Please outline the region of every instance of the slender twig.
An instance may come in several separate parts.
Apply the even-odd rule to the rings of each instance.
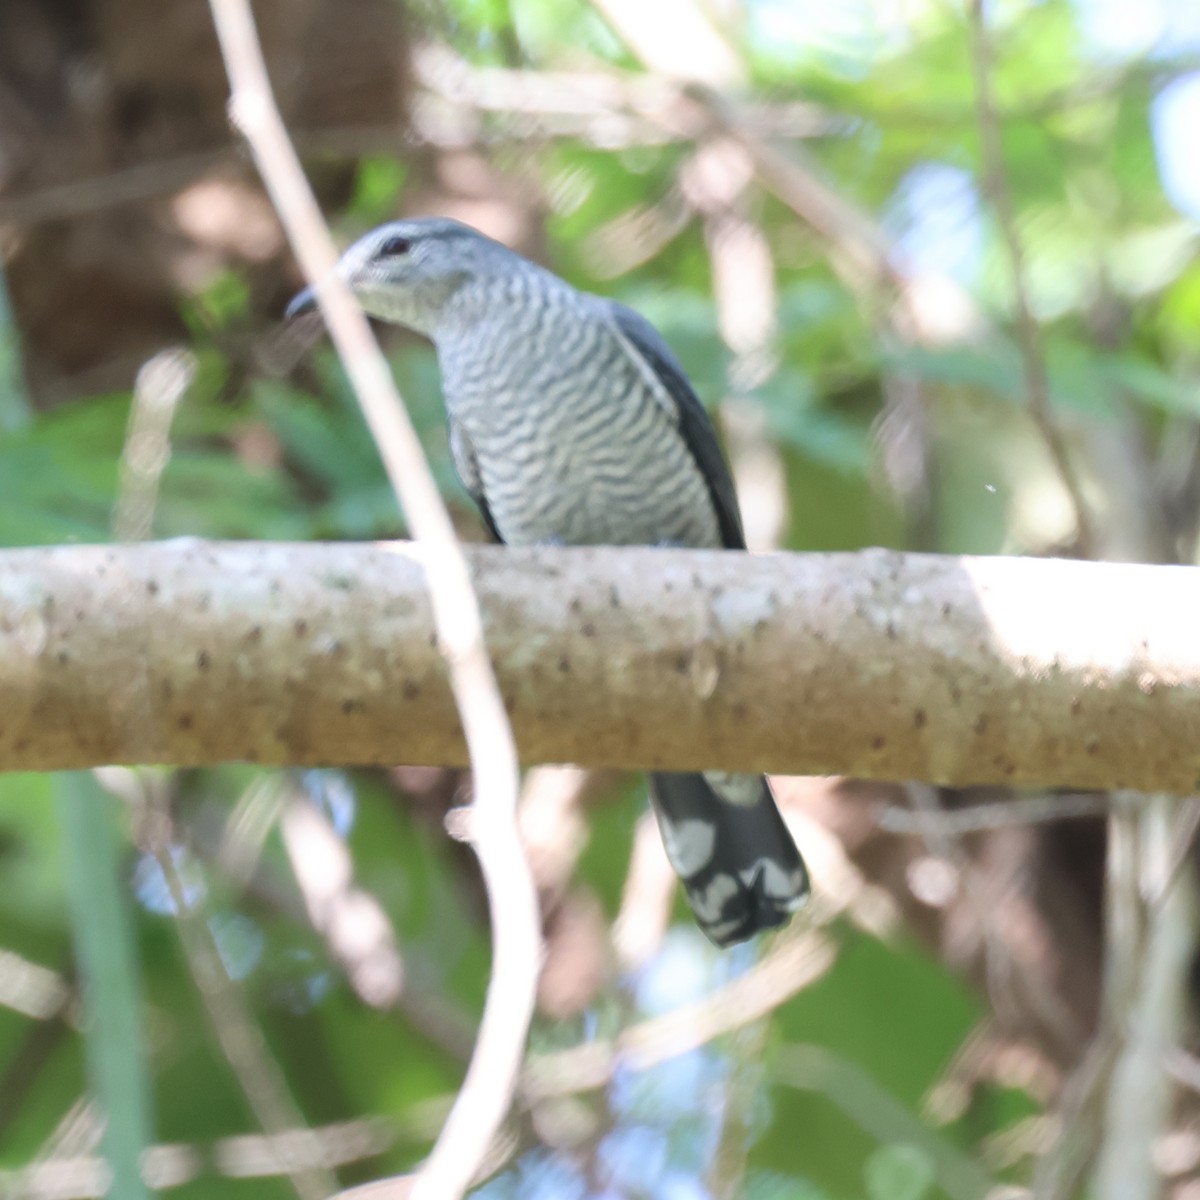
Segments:
[[[1105,953],[1100,1025],[1060,1097],[1054,1136],[1036,1164],[1032,1189],[1037,1200],[1069,1200],[1075,1193],[1101,1141],[1105,1098],[1118,1056],[1120,1029],[1136,989],[1141,934],[1137,874],[1137,815],[1128,792],[1112,795],[1107,834],[1105,897]]]
[[[439,641],[444,651],[474,771],[473,841],[489,895],[494,952],[492,972],[479,1038],[459,1099],[413,1191],[414,1197],[444,1200],[461,1195],[471,1183],[510,1105],[534,1004],[540,953],[539,919],[533,882],[521,848],[516,822],[518,771],[515,743],[483,639],[482,624],[466,561],[413,427],[365,318],[336,274],[336,253],[274,101],[248,0],[211,0],[211,7],[232,88],[231,114],[249,143],[265,183],[307,277],[316,286],[318,300],[406,517],[421,547]]]
[[[1157,908],[1166,898],[1173,886],[1176,878],[1192,860],[1197,834],[1200,829],[1200,796],[1178,797],[1177,810],[1173,818],[1173,824],[1169,843],[1172,848],[1170,861],[1162,881],[1160,893],[1147,895],[1147,903],[1150,909],[1149,920],[1154,921]]]
[[[768,1015],[801,990],[823,976],[834,964],[838,950],[831,940],[814,929],[782,936],[762,959],[746,973],[698,1001],[626,1028],[613,1042],[595,1041],[531,1058],[522,1077],[521,1095],[530,1102],[602,1088],[609,1082],[618,1067],[641,1072]]]
[[[611,939],[617,961],[622,969],[632,975],[658,953],[670,921],[672,902],[676,891],[677,881],[666,858],[655,819],[651,813],[647,812],[638,818],[618,915],[611,927]]]
[[[692,0],[659,0],[654,4],[641,3],[637,0],[591,0],[592,5],[636,55],[655,73],[670,78],[703,80],[716,86],[735,87],[745,80],[746,66],[740,54],[702,5]]]
[[[1200,1059],[1179,1046],[1175,1046],[1166,1056],[1163,1068],[1180,1084],[1192,1092],[1200,1094]]]
[[[706,131],[704,113],[687,98],[685,85],[659,72],[637,72],[608,68],[587,70],[518,69],[470,64],[442,42],[416,44],[411,57],[414,73],[430,99],[441,102],[438,116],[417,112],[415,122],[421,135],[437,141],[438,132],[457,127],[477,140],[492,133],[480,118],[493,117],[498,133],[510,136],[574,137],[595,142],[613,150],[635,145],[664,145],[680,141],[690,143]],[[849,131],[850,124],[830,111],[806,101],[762,100],[747,96],[737,102],[743,120],[762,135],[792,140]]]
[[[404,966],[390,921],[377,898],[355,885],[350,851],[325,815],[295,787],[287,787],[280,827],[284,845],[313,927],[322,937],[360,999],[371,1007],[386,1008],[397,1004],[404,985]]]
[[[118,829],[114,804],[102,802],[104,783],[100,769],[91,773],[58,776],[59,804],[68,859],[73,928],[82,967],[85,1045],[92,1068],[94,1101],[105,1113],[105,1159],[112,1173],[112,1191],[133,1198],[151,1195],[142,1171],[153,1123],[153,1100],[140,1021],[140,981],[128,901],[121,877],[125,836]],[[158,355],[139,372],[123,454],[121,484],[113,524],[120,540],[137,540],[150,535],[160,479],[169,456],[169,432],[175,408],[190,381],[194,368],[163,372],[164,355]]]
[[[100,1152],[104,1130],[104,1115],[97,1103],[85,1092],[74,1099],[55,1123],[48,1136],[42,1140],[28,1167],[36,1170],[40,1168],[55,1174],[63,1162],[81,1155],[92,1155]],[[111,1167],[104,1157],[101,1162],[107,1188],[115,1183]],[[2,1200],[26,1200],[26,1194],[19,1191],[15,1197],[4,1196]]]
[[[775,373],[779,357],[774,345],[778,302],[774,257],[763,228],[748,215],[747,184],[754,178],[753,164],[743,146],[724,138],[700,146],[694,159],[699,164],[708,159],[709,169],[697,169],[690,187],[704,215],[704,228],[720,335],[733,356],[726,378],[728,392],[721,405],[721,422],[740,499],[748,547],[755,551],[777,550],[785,531],[789,510],[785,469],[781,451],[768,435],[762,406],[746,400],[746,394]],[[713,179],[728,181],[714,187]]]
[[[427,1128],[436,1129],[449,1107],[449,1100],[436,1097],[406,1112],[403,1122],[381,1118],[368,1118],[314,1127],[299,1127],[272,1134],[235,1134],[210,1143],[159,1143],[147,1149],[144,1164],[145,1179],[156,1193],[188,1186],[207,1175],[243,1180],[277,1178],[296,1167],[351,1165],[382,1154],[397,1145],[414,1142]],[[107,1166],[102,1158],[78,1149],[11,1171],[0,1171],[0,1200],[88,1200],[109,1195]]]
[[[149,1074],[147,1041],[141,1018],[141,983],[130,900],[122,878],[123,844],[116,806],[101,791],[90,773],[63,773],[55,779],[57,807],[62,828],[68,900],[81,982],[84,1039],[90,1091],[103,1123],[103,1152],[110,1171],[113,1194],[135,1200],[151,1200],[141,1173],[141,1158],[152,1137],[154,1106]]]
[[[610,149],[690,143],[700,130],[704,118],[671,81],[613,71],[552,72],[473,66],[458,59],[442,45],[415,48],[412,65],[426,89],[407,130],[394,122],[292,130],[292,141],[303,155],[345,161],[373,155],[406,153],[416,142],[451,149],[528,141],[532,135],[550,139],[579,138]],[[0,194],[0,224],[21,227],[89,216],[124,204],[135,204],[176,192],[208,176],[237,177],[244,169],[244,154],[237,144],[221,143],[199,151],[161,156],[134,165]],[[747,102],[737,108],[746,127],[758,135],[797,140],[840,131],[835,117],[805,102]]]
[[[169,820],[148,790],[143,826],[149,833],[150,849],[158,863],[173,904],[175,920],[188,965],[208,1015],[211,1028],[254,1113],[266,1133],[277,1136],[304,1126],[303,1116],[292,1097],[279,1064],[270,1053],[237,985],[228,975],[205,914],[192,899],[176,865],[176,842],[169,834]],[[300,1200],[324,1200],[337,1188],[337,1180],[323,1163],[303,1164],[285,1153],[280,1163]]]
[[[178,845],[164,807],[168,780],[111,767],[95,771],[100,784],[132,804],[140,815],[143,829],[153,831],[152,847],[174,903],[176,923],[191,973],[209,1016],[212,1029],[251,1108],[268,1134],[282,1135],[302,1122],[302,1115],[291,1097],[280,1065],[271,1057],[234,981],[227,974],[203,914],[191,905],[174,861]],[[121,541],[140,541],[152,535],[162,477],[171,458],[171,423],[197,369],[194,354],[172,348],[151,357],[138,373],[122,457],[119,490],[113,518],[114,533]],[[305,1165],[296,1146],[276,1160],[301,1200],[323,1200],[338,1184],[324,1162]]]
[[[257,858],[261,828],[233,829],[237,813],[223,826],[210,819],[208,812],[199,812],[183,827],[181,840],[208,865],[222,872],[227,883],[232,883],[239,894],[251,895],[254,902],[287,919],[313,929],[325,939],[331,959],[346,972],[347,983],[356,988],[356,970],[371,953],[371,946],[345,958],[339,955],[326,930],[314,925],[305,897],[296,895],[298,879],[272,864]],[[474,1022],[469,1013],[439,990],[426,989],[407,978],[395,1001],[396,1009],[414,1029],[453,1058],[469,1061],[474,1043]],[[252,827],[268,817],[273,829],[288,795],[288,785],[279,774],[264,774],[253,783],[238,806],[244,809],[260,804],[268,811],[251,822]],[[359,892],[359,902],[370,905],[369,920],[386,919],[386,914],[374,898]],[[389,924],[385,937],[394,944],[395,936]],[[250,844],[243,847],[238,844],[244,837]]]
[[[75,999],[70,986],[63,975],[52,969],[33,962],[6,948],[0,948],[0,1008],[7,1008],[35,1020],[48,1020],[61,1016]]]
[[[769,1021],[750,1022],[728,1037],[724,1055],[726,1075],[719,1115],[720,1130],[705,1177],[708,1195],[715,1200],[732,1200],[746,1195],[749,1152],[754,1143],[762,1090],[762,1066],[771,1044],[773,1031]]]
[[[937,1135],[865,1069],[820,1045],[794,1045],[781,1046],[774,1052],[768,1070],[773,1080],[785,1086],[824,1095],[859,1127],[884,1145],[912,1145],[920,1150],[934,1170],[939,1190],[956,1200],[988,1200],[1001,1194],[987,1172],[946,1138]]]
[[[44,1073],[58,1060],[58,1052],[72,1028],[68,1021],[60,1018],[40,1020],[35,1024],[26,1024],[22,1035],[7,1048],[5,1065],[0,1072],[0,1142],[10,1144],[8,1138],[11,1128],[22,1119],[27,1110],[26,1101],[41,1081]],[[5,1194],[0,1188],[0,1198]]]
[[[1103,816],[1109,811],[1109,803],[1105,795],[1096,793],[1062,794],[1049,793],[1039,796],[1021,797],[933,812],[891,805],[883,807],[875,814],[879,828],[891,833],[904,834],[922,834],[932,827],[943,834],[954,835],[1016,826],[1054,822],[1073,819],[1092,819]]]
[[[1003,911],[1006,893],[1010,891],[1012,879],[1004,880],[1000,887],[990,886],[976,869],[957,835],[937,823],[941,808],[937,790],[912,781],[905,786],[910,800],[921,815],[921,832],[933,854],[954,865],[958,874],[964,907],[974,919],[984,948],[984,969],[993,1005],[1003,1017],[1006,1005],[1011,1010],[1026,1008],[1035,1013],[1059,1046],[1072,1050],[1083,1041],[1083,1035],[1073,1015],[1029,960],[1029,951],[1002,936],[998,913]]]
[[[1086,557],[1095,557],[1098,542],[1081,480],[1069,452],[1065,438],[1051,411],[1049,380],[1042,333],[1031,307],[1024,262],[1024,253],[1017,226],[1016,212],[1005,169],[1001,126],[992,89],[992,55],[982,0],[968,0],[970,46],[975,86],[976,117],[979,129],[986,191],[991,197],[1009,261],[1018,338],[1030,414],[1042,437],[1072,505],[1079,547]]]
[[[121,462],[119,491],[113,521],[114,534],[120,541],[141,541],[151,536],[161,480],[171,454],[170,431],[175,412],[197,371],[197,359],[189,350],[173,349],[163,351],[149,359],[138,373]]]
[[[1194,875],[1184,869],[1166,890],[1153,921],[1146,921],[1142,952],[1137,955],[1137,975],[1129,981],[1130,998],[1119,1015],[1126,1037],[1115,1064],[1108,1089],[1107,1118],[1098,1156],[1094,1193],[1098,1200],[1150,1200],[1161,1195],[1161,1178],[1154,1159],[1154,1148],[1169,1126],[1176,1082],[1163,1067],[1183,1032],[1189,975],[1197,938],[1197,912]],[[1143,802],[1139,813],[1141,894],[1164,892],[1172,867],[1172,821],[1175,805],[1172,797],[1159,795]]]
[[[21,361],[21,347],[2,265],[0,263],[0,434],[17,430],[28,423],[32,413]]]

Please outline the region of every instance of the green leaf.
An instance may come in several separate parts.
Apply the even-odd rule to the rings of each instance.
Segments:
[[[376,156],[362,161],[359,165],[354,184],[354,192],[348,207],[349,212],[366,227],[381,223],[389,218],[394,211],[397,199],[408,177],[409,172],[407,164],[402,160],[392,157]]]
[[[743,1200],[829,1200],[828,1193],[808,1181],[794,1178],[779,1172],[761,1171],[750,1171],[747,1176],[742,1194]]]
[[[150,1093],[147,1080],[141,999],[130,910],[122,877],[122,846],[118,834],[116,803],[87,772],[58,775],[55,801],[62,826],[69,900],[84,1003],[84,1030],[91,1093],[104,1118],[104,1155],[111,1173],[110,1194],[126,1200],[150,1199],[141,1175],[141,1157],[152,1141]]]
[[[867,1192],[871,1200],[921,1200],[929,1194],[935,1182],[935,1167],[929,1156],[918,1147],[901,1142],[879,1147],[870,1157],[864,1167],[864,1173]]]
[[[280,472],[251,469],[225,449],[180,450],[175,453],[163,479],[158,527],[166,537],[185,534],[223,538],[254,537],[283,540],[307,536],[308,522],[302,509],[296,504],[292,482]]]
[[[223,330],[245,324],[250,313],[250,291],[244,278],[236,271],[226,270],[218,273],[209,281],[201,292],[184,306],[184,315],[190,326],[198,333],[205,329]]]
[[[990,344],[940,347],[903,346],[885,352],[885,361],[893,369],[910,373],[925,381],[985,390],[1007,400],[1019,400],[1024,393],[1020,357],[1014,345]]]
[[[23,377],[20,341],[12,312],[3,271],[0,267],[0,431],[22,429],[30,420],[30,410]]]
[[[107,541],[129,399],[127,394],[92,399],[37,416],[27,427],[0,438],[0,544],[13,546],[77,539]]]

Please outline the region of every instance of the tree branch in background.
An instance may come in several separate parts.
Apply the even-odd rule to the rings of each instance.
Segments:
[[[2,263],[0,263],[0,433],[8,433],[23,428],[28,422],[31,414],[21,360],[20,342],[12,310]]]
[[[1093,819],[1106,815],[1109,809],[1107,797],[1093,793],[1069,794],[1060,793],[1052,795],[1017,797],[933,812],[914,807],[886,806],[877,813],[879,828],[891,833],[928,835],[935,831],[955,836],[1019,825],[1027,825],[1074,819]]]
[[[122,878],[123,848],[117,830],[116,807],[87,773],[63,773],[55,779],[56,806],[63,837],[66,881],[79,975],[90,1103],[103,1130],[102,1142],[113,1193],[134,1200],[151,1200],[141,1174],[142,1154],[151,1141],[154,1119],[145,1030],[139,1016],[143,1004],[130,899]]]
[[[644,1071],[765,1016],[826,973],[836,958],[836,945],[822,933],[811,929],[782,935],[767,954],[747,972],[699,1000],[625,1028],[613,1042],[593,1040],[571,1048],[532,1057],[523,1071],[521,1095],[530,1101],[600,1089],[608,1084],[616,1070]]]
[[[256,1021],[244,995],[227,970],[202,900],[192,898],[178,868],[177,843],[172,834],[164,796],[147,795],[143,800],[142,837],[158,865],[171,901],[175,922],[197,993],[202,1001],[214,1035],[257,1121],[273,1142],[304,1126],[304,1118],[290,1091],[281,1066],[269,1050],[261,1027]],[[286,1176],[299,1200],[325,1200],[336,1188],[337,1180],[325,1163],[301,1165],[286,1154],[277,1162],[277,1170]]]
[[[1081,481],[1064,438],[1051,410],[1048,375],[1041,329],[1032,312],[1015,209],[1005,171],[1001,127],[992,92],[991,52],[982,0],[968,0],[970,42],[975,83],[976,106],[986,190],[993,203],[1010,266],[1018,340],[1024,370],[1026,394],[1030,412],[1050,454],[1073,507],[1079,547],[1085,556],[1094,557],[1097,551],[1096,533]]]
[[[492,648],[527,763],[572,761],[588,766],[751,769],[926,781],[948,785],[993,782],[1088,789],[1118,786],[1186,793],[1200,787],[1200,653],[1193,624],[1200,607],[1200,571],[1193,568],[1049,560],[908,555],[879,550],[839,555],[770,555],[659,549],[474,547],[470,552]],[[189,541],[122,547],[69,546],[0,552],[0,768],[53,769],[114,762],[462,763],[467,757],[427,598],[426,551],[418,545],[215,543]],[[139,670],[129,671],[128,647],[140,646]]]
[[[703,216],[719,333],[733,357],[725,382],[729,390],[721,404],[720,419],[742,512],[747,547],[757,551],[778,549],[789,519],[784,457],[768,435],[766,416],[761,406],[746,399],[746,393],[773,375],[779,366],[776,344],[778,299],[772,248],[761,226],[748,215],[747,191],[755,170],[743,146],[723,136],[700,145],[681,181]]]
[[[413,1197],[452,1200],[469,1187],[509,1107],[534,1006],[540,955],[540,927],[535,890],[517,832],[518,765],[512,733],[483,639],[482,624],[465,559],[416,434],[366,320],[336,273],[336,252],[276,107],[248,0],[211,0],[211,7],[231,85],[231,114],[249,143],[266,186],[319,303],[411,530],[426,550],[422,561],[438,641],[445,655],[451,686],[472,762],[475,795],[471,839],[481,865],[489,900],[493,946],[492,972],[477,1045],[456,1105],[412,1191]]]
[[[157,1193],[197,1183],[208,1174],[243,1180],[278,1178],[288,1170],[322,1170],[353,1164],[386,1152],[396,1144],[436,1133],[436,1124],[427,1130],[432,1116],[443,1117],[445,1106],[438,1100],[422,1107],[426,1110],[408,1117],[403,1123],[381,1118],[356,1120],[315,1127],[299,1127],[274,1135],[234,1135],[206,1144],[169,1143],[149,1147],[142,1168],[148,1185]],[[0,1196],[34,1200],[86,1200],[110,1196],[108,1164],[99,1156],[77,1152],[69,1157],[58,1157],[11,1171],[0,1171]]]
[[[1158,1194],[1162,1178],[1154,1150],[1170,1127],[1175,1090],[1166,1062],[1184,1037],[1189,984],[1197,937],[1196,883],[1190,864],[1177,876],[1172,871],[1176,848],[1172,823],[1175,805],[1169,796],[1144,797],[1138,814],[1140,895],[1143,909],[1142,937],[1134,939],[1138,976],[1130,982],[1132,995],[1118,1015],[1123,1043],[1116,1059],[1108,1089],[1106,1121],[1096,1166],[1094,1193],[1099,1200],[1126,1200]]]
[[[151,537],[161,480],[171,456],[171,426],[178,407],[194,379],[198,366],[197,356],[186,350],[175,348],[159,352],[147,361],[138,372],[120,466],[120,482],[113,520],[114,535],[121,541],[143,541]]]
[[[652,72],[670,79],[688,79],[703,80],[718,88],[736,86],[744,82],[746,71],[741,56],[700,5],[691,0],[663,0],[651,5],[632,0],[592,0],[592,4],[633,52]]]

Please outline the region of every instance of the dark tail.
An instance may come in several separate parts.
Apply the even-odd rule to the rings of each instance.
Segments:
[[[650,796],[670,862],[682,881],[698,924],[712,941],[722,947],[746,939],[761,930],[781,925],[806,900],[809,890],[808,872],[775,804],[765,776],[712,773],[656,773],[650,775]]]

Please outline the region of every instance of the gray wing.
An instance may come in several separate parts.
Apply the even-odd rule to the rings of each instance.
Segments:
[[[497,542],[504,543],[488,506],[473,447],[461,425],[450,418],[449,423],[449,439],[451,452],[456,471],[464,488],[473,499],[487,528]]]
[[[745,549],[745,541],[735,489],[712,423],[681,366],[666,342],[650,322],[635,311],[614,301],[606,301],[608,310],[620,333],[641,357],[664,386],[677,412],[680,432],[705,481],[715,509],[724,547],[730,549]]]

